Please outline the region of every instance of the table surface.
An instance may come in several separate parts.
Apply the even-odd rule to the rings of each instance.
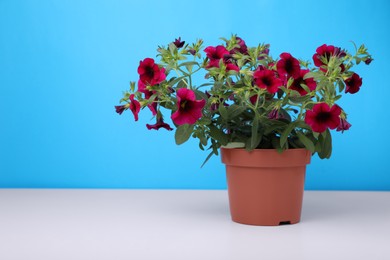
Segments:
[[[249,226],[232,222],[229,213],[227,192],[223,190],[117,190],[51,189],[0,189],[0,259],[5,260],[63,260],[74,260],[83,259],[90,260],[153,259],[181,260],[204,259],[242,260],[253,259],[390,259],[390,192],[351,192],[305,191],[301,224],[272,227]]]

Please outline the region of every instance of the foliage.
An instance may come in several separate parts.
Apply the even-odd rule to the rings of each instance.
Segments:
[[[347,113],[337,104],[344,94],[357,94],[362,84],[362,78],[351,70],[356,65],[362,62],[368,64],[373,60],[364,45],[356,48],[354,56],[343,49],[325,44],[317,48],[313,56],[314,66],[307,61],[297,59],[289,53],[281,53],[278,59],[273,59],[269,54],[269,44],[262,44],[249,48],[240,37],[234,35],[229,39],[222,39],[223,44],[204,48],[202,39],[188,45],[179,38],[167,46],[158,47],[158,65],[151,57],[141,61],[138,70],[140,77],[137,83],[131,82],[129,91],[125,92],[121,101],[126,104],[115,107],[119,114],[126,110],[130,110],[137,121],[139,110],[148,107],[156,120],[156,125],[147,125],[148,129],[160,129],[175,130],[175,139],[177,144],[182,144],[192,137],[199,139],[199,147],[203,150],[210,149],[211,154],[218,154],[218,148],[222,146],[233,147],[244,147],[248,150],[259,149],[275,149],[279,151],[296,148],[304,148],[318,154],[320,158],[330,158],[332,149],[331,130],[343,131],[349,129],[351,125],[347,120]],[[164,121],[163,110],[170,111],[174,129]],[[199,73],[205,81],[197,83]]]

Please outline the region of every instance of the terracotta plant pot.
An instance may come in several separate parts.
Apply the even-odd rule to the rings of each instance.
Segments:
[[[239,223],[252,225],[273,226],[285,224],[292,224],[300,222],[305,179],[306,165],[310,163],[311,155],[310,151],[303,149],[290,149],[280,153],[272,149],[256,149],[251,152],[249,152],[244,149],[233,149],[221,148],[221,158],[226,167],[228,189],[230,209],[232,220]]]

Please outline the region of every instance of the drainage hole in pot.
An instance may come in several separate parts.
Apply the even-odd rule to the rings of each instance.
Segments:
[[[281,225],[288,225],[292,223],[289,221],[282,221],[278,224]]]

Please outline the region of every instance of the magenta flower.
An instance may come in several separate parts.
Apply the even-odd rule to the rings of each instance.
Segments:
[[[170,127],[170,125],[164,122],[162,117],[158,118],[156,124],[150,125],[151,124],[146,124],[147,129],[149,130],[153,129],[155,130],[159,130],[160,128],[164,128],[169,131],[173,130],[174,129]]]
[[[323,133],[327,128],[334,129],[340,125],[340,119],[341,109],[338,105],[334,105],[331,107],[326,103],[319,103],[314,105],[312,110],[307,110],[305,117],[305,121],[312,129],[314,132]]]
[[[273,94],[277,92],[279,88],[283,84],[281,80],[277,78],[274,71],[266,69],[262,69],[262,70],[259,69],[255,71],[253,75],[255,83],[258,87],[262,89],[266,89],[269,93]]]
[[[139,102],[138,101],[134,99],[134,94],[131,94],[130,97],[130,102],[131,100],[129,107],[129,108],[132,112],[134,116],[135,121],[138,121],[138,114],[140,111],[141,106]]]
[[[238,66],[231,62],[227,63],[225,63],[226,67],[226,70],[229,71],[233,70],[237,72],[241,71],[240,70],[240,68]]]
[[[120,116],[126,109],[124,105],[119,105],[121,106],[115,106],[116,111]]]
[[[270,49],[269,50],[270,46],[269,44],[268,44],[264,46],[267,47],[262,51],[260,52],[258,58],[256,59],[261,60],[262,60],[266,57],[265,56],[269,55]]]
[[[208,57],[210,61],[218,60],[218,63],[220,59],[224,59],[224,56],[230,54],[228,50],[223,46],[221,45],[219,45],[215,47],[211,46],[207,47],[204,51],[206,52],[206,56]]]
[[[241,37],[236,37],[237,42],[239,46],[240,47],[233,48],[230,52],[230,54],[240,53],[245,55],[248,54],[248,49],[246,44],[245,41],[240,38]]]
[[[295,79],[299,77],[300,75],[300,62],[289,53],[282,53],[280,56],[281,59],[277,62],[277,71],[279,75],[281,77],[286,75],[294,78]]]
[[[313,55],[313,59],[315,66],[320,67],[321,67],[320,70],[325,72],[328,70],[323,68],[320,66],[326,65],[329,61],[331,56],[337,56],[342,57],[346,55],[346,53],[339,48],[332,45],[329,45],[323,44],[316,49],[316,53]],[[343,72],[344,68],[345,70],[343,63],[340,66]],[[325,57],[325,62],[321,59],[324,59]]]
[[[348,78],[344,81],[346,85],[345,93],[349,93],[353,94],[358,92],[359,91],[362,84],[362,78],[360,78],[358,74],[354,73],[353,74],[352,76]]]
[[[154,92],[147,89],[145,84],[140,80],[138,82],[138,90],[136,91],[143,93],[145,95],[145,99],[149,99],[154,93]],[[157,102],[152,102],[154,103],[150,104],[147,105],[150,110],[154,116],[155,115],[157,114]],[[157,101],[157,97],[156,97],[154,101]]]
[[[188,124],[194,124],[198,119],[202,117],[202,110],[205,105],[205,100],[196,100],[195,91],[184,88],[180,88],[182,89],[177,90],[177,111],[172,114],[171,118],[175,124],[179,125]]]
[[[220,64],[221,59],[226,66],[226,70],[229,71],[233,70],[239,72],[239,67],[235,64],[234,64],[230,54],[228,50],[223,46],[221,45],[215,46],[217,47],[210,46],[206,48],[205,49],[206,55],[209,59],[209,61],[206,67],[206,68],[210,68],[214,67],[219,68]]]
[[[304,79],[304,77],[308,72],[309,74],[310,70],[301,70],[298,78],[294,79],[293,83],[291,84],[290,89],[292,89],[298,91],[301,96],[303,96],[307,94],[307,91],[303,88],[302,88],[301,84],[304,84],[312,91],[316,89],[316,83],[313,78],[308,78]]]
[[[210,107],[211,111],[219,110],[218,109],[220,104],[221,104],[226,107],[229,106],[224,100],[223,98],[220,98],[218,103],[212,103]],[[208,98],[212,97],[212,96],[207,90],[205,93]]]
[[[336,131],[340,131],[344,132],[345,130],[349,130],[352,125],[348,122],[347,121],[346,119],[342,118],[340,119],[340,123],[336,130]]]
[[[160,83],[166,79],[165,70],[165,68],[161,68],[156,64],[155,63],[153,59],[149,58],[145,58],[142,62],[141,60],[138,69],[138,74],[140,75],[140,79],[142,83],[152,85],[152,86]]]

